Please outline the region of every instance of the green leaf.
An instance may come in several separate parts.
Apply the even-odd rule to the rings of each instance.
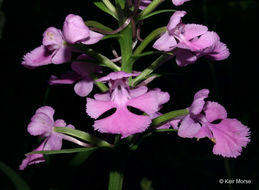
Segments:
[[[94,0],[93,3],[94,5],[103,11],[110,15],[116,19],[117,19],[117,15],[113,12],[107,8],[107,7],[104,3],[97,0]]]
[[[163,13],[169,13],[174,12],[177,10],[167,9],[163,9],[165,10],[161,10],[155,11],[142,17],[141,20],[143,20],[156,15]],[[139,22],[139,19],[138,20]]]
[[[134,86],[133,87],[137,85],[137,84],[143,80],[149,75],[156,69],[161,65],[168,59],[170,55],[166,54],[164,54],[159,57],[150,65],[143,71],[142,71],[140,75],[139,75],[130,82],[130,86]]]
[[[150,42],[157,38],[160,34],[165,32],[167,30],[166,26],[162,27],[161,27],[154,30],[147,36],[135,50],[133,54],[134,55],[140,54]]]
[[[74,47],[79,49],[79,50],[83,51],[88,55],[93,58],[94,58],[99,62],[96,62],[100,65],[104,65],[109,68],[113,70],[114,71],[119,71],[122,69],[114,63],[109,59],[103,55],[86,46],[82,44],[68,44]]]
[[[121,36],[119,33],[117,34],[109,34],[104,36],[101,40],[106,40],[107,39],[114,38],[119,39]]]
[[[71,136],[76,137],[80,139],[88,142],[95,145],[102,147],[112,147],[110,146],[112,145],[107,142],[90,134],[83,131],[66,127],[54,127],[54,131],[60,133],[66,134]]]
[[[174,132],[178,130],[174,129],[158,129],[156,130],[154,131],[156,132],[160,132],[158,133],[163,132]]]
[[[151,126],[159,126],[163,124],[168,122],[177,117],[184,116],[188,114],[189,114],[189,113],[188,109],[179,109],[181,110],[177,110],[166,113],[152,120],[152,122]]]
[[[164,52],[158,51],[148,51],[143,53],[137,54],[135,54],[130,57],[135,58],[141,58],[141,57],[155,54],[159,54],[163,53],[164,55]]]
[[[136,19],[141,20],[152,12],[163,0],[154,0],[138,15],[140,16]]]
[[[92,27],[101,29],[109,32],[114,31],[112,29],[106,26],[99,22],[92,20],[87,21],[85,22],[88,27]]]
[[[117,7],[119,5],[121,10],[123,10],[125,7],[126,1],[124,0],[115,0],[116,2]]]
[[[14,189],[19,190],[30,190],[29,186],[27,184],[19,174],[17,173],[11,168],[2,162],[0,160],[0,169],[4,174],[8,176],[11,181],[12,181],[16,188]]]
[[[88,151],[82,152],[80,152],[75,155],[70,164],[74,166],[78,166],[85,162],[91,155],[95,150],[96,150],[98,149],[93,149]]]
[[[135,62],[140,58],[146,56],[156,54],[160,54],[165,52],[157,51],[148,51],[143,53],[133,55],[128,59],[128,63],[126,64],[133,64]]]
[[[73,153],[80,152],[93,151],[93,149],[99,148],[97,147],[85,147],[83,148],[75,148],[69,149],[55,150],[39,151],[35,151],[27,153],[26,155],[35,154],[42,154],[49,155],[56,154],[60,154]]]

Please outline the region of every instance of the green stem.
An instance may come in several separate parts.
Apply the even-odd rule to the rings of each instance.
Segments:
[[[108,190],[122,190],[123,181],[123,177],[124,177],[122,172],[117,170],[111,170],[109,176],[109,183]]]
[[[134,55],[140,54],[145,48],[149,43],[159,36],[159,35],[167,30],[166,27],[162,27],[158,28],[151,32],[142,42],[135,50],[133,54]]]
[[[97,87],[102,91],[100,92],[104,92],[108,91],[108,88],[104,83],[95,81],[96,82],[94,82]]]
[[[99,79],[93,74],[92,73],[91,77],[94,81],[94,84],[102,91],[100,92],[104,92],[108,91],[108,87],[103,83],[102,82],[98,82],[95,80]]]
[[[156,69],[164,63],[171,55],[167,54],[164,54],[159,57],[149,66],[139,75],[134,79],[132,80],[131,85],[132,87],[136,86],[136,84],[144,79]]]
[[[137,19],[137,20],[141,20],[147,15],[155,9],[160,3],[164,1],[165,0],[153,0],[152,3],[149,4],[139,15]]]
[[[158,117],[152,120],[152,122],[151,126],[159,126],[165,123],[166,123],[174,118],[187,115],[188,113],[189,115],[189,113],[188,109],[179,109],[181,110],[177,110],[169,112]]]

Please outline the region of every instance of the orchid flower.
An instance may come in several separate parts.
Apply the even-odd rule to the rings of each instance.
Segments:
[[[235,158],[241,154],[242,148],[246,146],[250,141],[250,132],[248,128],[236,119],[231,119],[227,118],[227,113],[224,107],[216,102],[207,101],[206,103],[204,99],[208,97],[209,91],[208,89],[204,89],[199,91],[195,94],[194,99],[192,105],[188,108],[190,114],[186,116],[179,122],[178,135],[185,138],[195,138],[199,139],[202,138],[207,137],[212,140],[215,144],[213,148],[213,153],[217,155],[221,155],[225,157],[231,157]],[[219,124],[213,122],[220,120]]]
[[[137,74],[132,74],[121,71],[119,72],[114,72],[102,78],[98,79],[98,81],[103,82],[109,82],[109,86],[110,88],[109,92],[102,94],[95,94],[94,99],[87,98],[86,111],[89,116],[95,119],[99,117],[104,113],[114,108],[117,110],[111,115],[107,117],[102,119],[96,120],[93,126],[95,129],[103,133],[121,134],[123,138],[133,134],[142,132],[147,129],[151,122],[151,115],[155,113],[159,110],[161,105],[169,100],[169,94],[158,89],[148,91],[147,87],[143,86],[139,87],[135,89],[130,89],[127,81],[128,77],[139,75]],[[128,106],[140,110],[146,113],[143,115],[138,115],[129,111]]]
[[[55,121],[54,122],[53,116],[55,111],[52,107],[48,106],[43,106],[36,110],[36,114],[32,117],[27,129],[30,134],[34,136],[40,136],[45,138],[45,139],[40,145],[38,148],[34,149],[34,151],[51,150],[60,150],[62,146],[62,139],[65,139],[78,144],[82,146],[86,146],[88,145],[72,137],[55,132],[54,131],[54,127],[65,127],[74,128],[74,126],[69,124],[68,126],[63,119],[59,119]],[[43,154],[31,154],[26,156],[26,157],[22,162],[20,166],[20,170],[24,170],[28,165],[40,163],[45,161]]]
[[[71,57],[71,53],[73,50],[68,44],[78,43],[82,43],[88,45],[97,43],[103,36],[103,35],[92,31],[85,25],[84,21],[79,15],[69,14],[66,18],[63,27],[63,31],[60,30],[54,27],[49,27],[43,34],[43,38],[42,45],[36,48],[30,52],[26,54],[23,58],[22,64],[26,67],[30,68],[34,68],[40,66],[46,65],[51,63],[56,64],[61,64],[70,61]]]
[[[193,63],[200,57],[204,56],[207,58],[214,60],[221,60],[225,59],[230,55],[229,51],[227,47],[224,43],[220,42],[219,36],[214,32],[210,32],[206,26],[197,24],[182,24],[181,18],[186,15],[186,11],[176,11],[171,17],[169,22],[167,26],[167,31],[154,43],[153,47],[161,51],[170,51],[175,50],[176,62],[179,66],[185,66]]]
[[[83,54],[77,58],[77,61],[72,62],[71,66],[73,71],[73,72],[68,73],[61,75],[61,78],[57,78],[56,76],[51,76],[50,81],[49,81],[51,85],[62,84],[71,84],[76,83],[74,87],[74,90],[76,94],[82,97],[86,96],[92,91],[94,82],[91,76],[94,72],[100,72],[101,68],[97,65],[90,63],[85,62],[82,60],[90,58],[87,55]]]

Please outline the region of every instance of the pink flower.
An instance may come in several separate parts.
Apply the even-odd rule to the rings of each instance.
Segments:
[[[226,157],[231,157],[235,158],[241,154],[242,148],[246,146],[250,141],[250,132],[248,128],[239,121],[235,119],[231,119],[227,118],[227,113],[224,107],[216,102],[209,101],[205,102],[204,99],[208,97],[209,91],[208,89],[204,89],[199,91],[195,94],[193,103],[189,108],[190,114],[184,117],[181,121],[178,131],[178,135],[182,137],[189,138],[202,138],[207,137],[212,140],[215,144],[213,149],[213,153],[219,155]],[[219,124],[214,122],[220,120]]]
[[[209,32],[207,27],[202,25],[194,24],[182,24],[181,18],[186,15],[186,11],[176,11],[172,16],[167,26],[167,31],[154,43],[153,47],[161,51],[170,51],[175,50],[176,61],[179,66],[185,66],[193,63],[200,57],[204,56],[207,58],[214,60],[221,60],[226,59],[229,55],[229,51],[225,44],[221,42],[219,36],[214,32]]]
[[[90,63],[84,62],[84,59],[88,59],[90,58],[86,55],[82,54],[76,59],[79,61],[73,61],[71,65],[73,72],[67,73],[62,75],[60,79],[55,76],[51,76],[50,81],[49,81],[51,85],[60,84],[71,84],[76,83],[74,87],[74,90],[76,94],[82,97],[86,96],[92,91],[94,82],[91,76],[94,72],[100,72],[101,68],[97,65]]]
[[[53,131],[53,127],[67,127],[74,128],[74,126],[70,125],[66,125],[65,121],[60,119],[54,121],[53,117],[54,113],[54,109],[48,106],[44,106],[38,109],[37,108],[35,115],[32,117],[27,129],[30,134],[34,136],[40,136],[45,138],[45,139],[38,148],[34,149],[34,151],[51,150],[60,150],[62,146],[62,138],[66,138],[60,134]],[[32,154],[26,156],[19,168],[21,170],[25,169],[28,165],[40,163],[45,161],[43,155],[41,154]]]
[[[127,78],[131,76],[136,76],[139,74],[132,74],[121,71],[119,72],[114,72],[97,80],[104,82],[109,81],[110,91],[107,93],[94,95],[95,99],[87,98],[86,111],[89,116],[95,119],[99,117],[104,113],[114,108],[117,110],[111,115],[107,117],[102,119],[96,120],[93,126],[95,129],[103,133],[121,134],[123,138],[133,134],[142,132],[147,129],[151,122],[151,115],[155,113],[159,110],[161,105],[169,100],[169,94],[158,89],[148,91],[147,87],[143,86],[139,87],[135,89],[130,89],[127,82]],[[148,115],[138,115],[129,111],[130,107],[140,110],[146,113]]]
[[[69,43],[78,43],[80,42],[88,45],[96,43],[104,36],[100,34],[92,31],[85,25],[85,24],[82,18],[77,15],[69,14],[66,18],[63,27],[63,32],[55,27],[49,27],[43,34],[43,40],[41,46],[36,48],[30,52],[26,54],[23,58],[22,64],[26,67],[30,68],[34,68],[39,66],[46,65],[51,63],[56,64],[61,64],[70,61],[72,48],[66,44]]]

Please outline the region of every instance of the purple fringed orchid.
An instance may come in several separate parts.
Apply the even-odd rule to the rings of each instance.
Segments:
[[[209,101],[205,102],[204,99],[208,97],[209,91],[208,89],[204,89],[199,91],[195,94],[194,99],[192,104],[189,108],[189,115],[185,116],[178,124],[179,126],[178,131],[178,135],[185,138],[195,138],[199,139],[202,138],[207,137],[212,140],[215,144],[213,148],[213,153],[217,155],[221,155],[224,157],[231,157],[235,158],[241,154],[242,148],[246,146],[250,141],[250,132],[248,128],[236,119],[231,119],[227,118],[227,113],[224,107],[216,102]],[[220,120],[219,124],[213,122]]]
[[[92,91],[94,82],[91,76],[94,72],[101,72],[101,68],[97,65],[90,63],[84,62],[84,59],[89,59],[88,55],[82,54],[77,59],[77,61],[72,62],[71,67],[73,71],[73,72],[68,73],[61,75],[61,78],[57,78],[56,76],[51,76],[49,83],[52,85],[63,84],[71,84],[76,83],[74,86],[74,90],[76,94],[82,97],[86,96]]]
[[[62,139],[65,139],[73,142],[78,144],[82,146],[86,146],[86,144],[71,137],[58,133],[54,132],[53,127],[65,127],[74,128],[74,126],[69,124],[68,126],[63,119],[59,119],[55,121],[54,121],[53,117],[54,113],[55,112],[53,108],[48,106],[43,106],[36,110],[36,114],[32,117],[27,129],[30,134],[34,136],[40,136],[45,138],[45,139],[38,148],[37,148],[32,151],[54,150],[60,150],[62,146]],[[19,168],[20,170],[24,170],[28,165],[40,163],[45,161],[43,154],[31,154],[26,156],[26,157],[22,162]]]
[[[135,4],[137,4],[137,1],[141,1],[140,4],[139,9],[143,10],[153,1],[151,0],[135,0]],[[191,1],[189,0],[172,0],[172,2],[175,6],[179,6],[185,3],[186,2]]]
[[[54,27],[49,27],[43,34],[43,40],[41,46],[36,48],[30,52],[26,54],[23,58],[22,64],[26,67],[30,68],[34,68],[40,66],[46,65],[51,63],[56,64],[61,64],[70,61],[72,49],[67,43],[73,44],[74,43],[82,43],[88,45],[97,43],[103,36],[103,35],[92,31],[85,25],[84,21],[79,15],[69,14],[66,18],[63,27],[63,31],[60,30]]]
[[[208,28],[206,26],[197,24],[182,24],[181,18],[186,15],[186,11],[176,11],[172,16],[167,26],[167,31],[154,43],[153,47],[161,51],[169,51],[176,50],[174,51],[176,58],[176,63],[180,66],[185,66],[193,63],[199,58],[203,56],[212,60],[221,60],[225,59],[230,55],[229,51],[227,47],[224,43],[220,42],[219,36],[214,32],[208,31]]]
[[[112,108],[116,108],[116,111],[111,115],[107,117],[102,119],[96,120],[93,126],[95,129],[103,133],[121,134],[123,138],[133,134],[142,132],[147,129],[151,122],[151,116],[159,110],[162,104],[168,101],[170,96],[167,92],[163,92],[159,89],[148,91],[147,87],[143,86],[139,87],[135,89],[131,89],[127,83],[128,77],[139,75],[137,74],[126,73],[121,71],[119,72],[114,72],[102,78],[98,79],[98,81],[103,82],[109,82],[109,86],[110,88],[109,92],[102,94],[95,94],[94,99],[87,98],[86,111],[89,116],[95,119],[99,117],[104,113],[112,109]],[[146,113],[148,115],[138,115],[129,111],[127,107],[132,107],[140,110]]]

